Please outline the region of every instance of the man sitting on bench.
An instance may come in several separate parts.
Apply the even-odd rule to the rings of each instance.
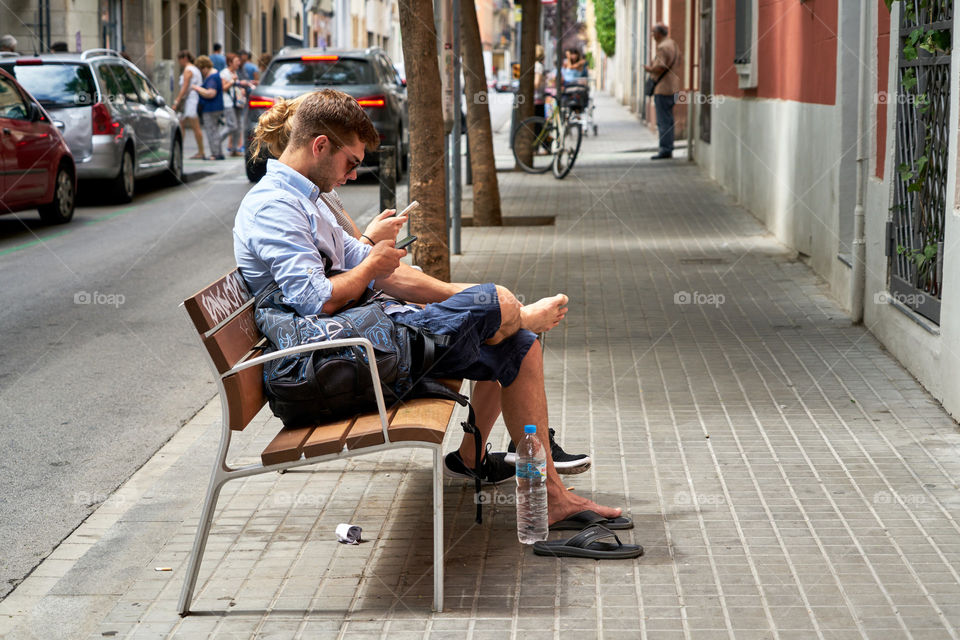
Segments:
[[[501,403],[504,420],[514,441],[521,441],[524,424],[535,424],[547,455],[548,516],[552,524],[589,509],[604,518],[618,518],[621,509],[601,506],[566,489],[557,474],[550,452],[547,409],[541,350],[535,334],[555,328],[566,313],[567,296],[560,294],[524,306],[505,288],[493,284],[471,285],[442,282],[400,262],[406,251],[395,249],[393,241],[385,240],[371,246],[358,242],[341,228],[330,211],[316,204],[318,196],[354,179],[365,152],[378,146],[379,136],[357,100],[344,93],[329,89],[312,93],[302,100],[293,118],[289,142],[278,160],[268,160],[266,176],[242,200],[234,226],[234,249],[239,269],[250,291],[255,293],[276,281],[287,303],[303,315],[333,313],[360,297],[371,282],[391,296],[427,306],[421,309],[398,304],[388,310],[395,322],[433,334],[451,336],[449,347],[438,346],[432,377],[498,381],[502,386]]]

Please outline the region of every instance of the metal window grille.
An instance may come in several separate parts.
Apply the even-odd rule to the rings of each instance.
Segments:
[[[704,96],[711,96],[712,90],[713,69],[712,60],[713,47],[712,36],[713,22],[712,13],[712,0],[702,0],[701,4],[700,39],[700,93]],[[711,142],[711,112],[712,106],[709,100],[705,100],[699,107],[699,117],[700,139],[707,143]]]
[[[914,29],[947,31],[952,45],[953,0],[902,0],[900,14],[896,134],[895,144],[896,164],[892,217],[887,230],[888,243],[887,252],[890,259],[890,294],[896,300],[936,323],[940,322],[940,303],[943,291],[943,261],[949,131],[950,89],[950,53],[941,51],[931,52],[918,48],[918,58],[909,61],[902,50]],[[919,181],[900,171],[901,166],[917,171],[919,158],[927,155],[929,166],[924,180]],[[935,256],[918,266],[917,256],[922,255],[927,247],[936,248]],[[912,73],[917,81],[913,88],[905,88],[903,82]],[[931,108],[924,110],[919,98],[925,94]],[[909,188],[915,182],[921,183],[919,190]]]

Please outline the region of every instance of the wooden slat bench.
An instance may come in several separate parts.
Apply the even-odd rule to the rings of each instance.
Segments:
[[[263,362],[280,357],[321,349],[358,345],[366,350],[374,380],[378,379],[372,345],[366,339],[343,339],[296,347],[262,356],[257,348],[265,343],[254,322],[253,299],[236,269],[181,303],[198,337],[217,379],[222,408],[221,440],[202,510],[178,606],[181,616],[188,615],[200,565],[221,487],[229,480],[399,447],[423,447],[433,450],[434,609],[441,612],[443,604],[443,568],[442,441],[456,405],[450,400],[419,398],[386,410],[379,384],[375,384],[378,411],[335,422],[294,429],[281,429],[261,454],[261,463],[234,468],[228,464],[227,457],[232,431],[243,430],[266,404],[262,383]],[[444,381],[454,390],[460,390],[461,381]]]

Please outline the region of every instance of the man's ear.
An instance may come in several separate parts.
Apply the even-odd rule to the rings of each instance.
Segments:
[[[326,135],[319,135],[313,139],[312,146],[312,151],[314,156],[320,156],[325,148],[330,144],[329,139]]]

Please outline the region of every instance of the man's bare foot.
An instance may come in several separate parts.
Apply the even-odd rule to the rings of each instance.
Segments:
[[[565,488],[558,496],[549,491],[548,500],[548,524],[553,524],[584,510],[591,510],[606,518],[614,518],[622,515],[622,509],[602,506],[581,496],[577,496]]]
[[[525,305],[520,311],[520,327],[537,333],[544,332],[556,327],[566,314],[569,298],[562,293],[551,297],[541,299],[529,305]]]

